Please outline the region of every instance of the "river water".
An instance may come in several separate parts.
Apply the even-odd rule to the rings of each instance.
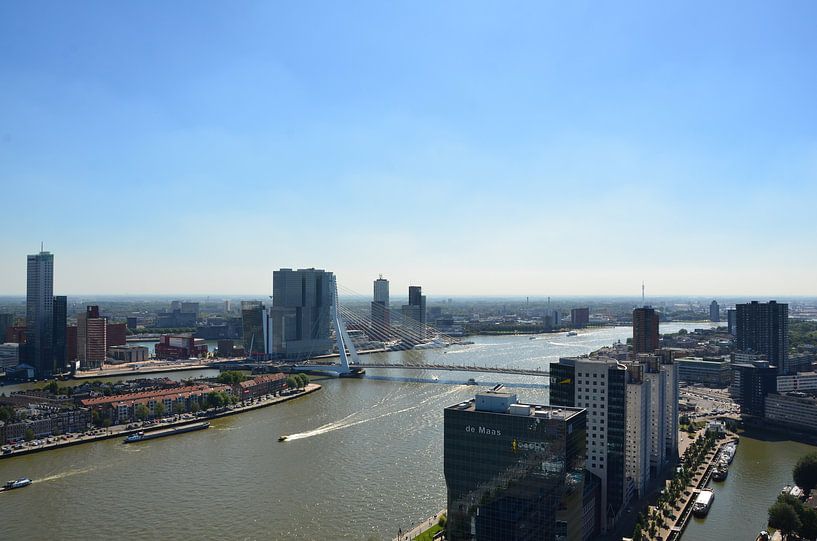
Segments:
[[[548,403],[547,385],[540,377],[413,370],[369,369],[367,378],[322,380],[323,390],[298,400],[215,421],[209,430],[132,445],[111,440],[0,461],[0,480],[26,476],[36,480],[29,488],[0,495],[0,537],[11,539],[35,538],[120,538],[339,539],[389,539],[446,506],[442,464],[442,408],[473,396],[475,388],[463,384],[471,376],[484,386],[500,381],[513,385],[521,400]],[[705,523],[689,525],[689,539],[739,539],[722,533],[736,531],[734,524],[754,519],[745,529],[755,533],[781,481],[805,446],[786,442],[762,442],[755,453],[748,439],[742,442],[724,489],[734,485],[741,499],[725,494],[717,499]],[[578,336],[542,335],[531,341],[528,336],[476,337],[473,345],[434,350],[386,353],[367,356],[366,361],[467,364],[543,368],[561,356],[582,354],[631,336],[629,326],[582,331]],[[745,495],[740,470],[743,459],[767,465],[745,469],[756,498]],[[727,512],[730,499],[742,503],[744,515]],[[707,324],[665,324],[663,332]],[[179,372],[168,376],[189,378],[193,373]],[[287,442],[276,441],[282,433],[291,436]]]

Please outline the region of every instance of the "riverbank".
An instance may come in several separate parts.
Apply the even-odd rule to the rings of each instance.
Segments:
[[[143,366],[136,368],[131,366],[128,368],[118,368],[83,371],[79,371],[74,374],[71,379],[88,379],[109,378],[119,376],[181,371],[195,370],[216,369],[209,363],[202,363],[183,363],[165,364],[154,366]]]
[[[320,384],[310,383],[303,390],[290,394],[272,397],[268,399],[260,399],[244,406],[234,406],[230,409],[226,409],[218,411],[208,410],[207,414],[191,418],[172,419],[166,422],[160,422],[149,427],[129,425],[117,425],[104,429],[96,429],[83,434],[70,437],[62,436],[52,436],[46,439],[54,439],[53,442],[34,446],[28,445],[20,449],[13,449],[11,453],[0,455],[3,459],[87,443],[113,438],[126,436],[146,429],[150,430],[180,426],[193,423],[225,417],[267,407],[308,395],[322,388]]]

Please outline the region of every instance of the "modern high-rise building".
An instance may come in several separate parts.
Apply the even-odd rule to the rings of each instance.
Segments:
[[[625,465],[626,476],[630,490],[627,500],[643,497],[646,493],[649,481],[652,477],[650,465],[651,451],[651,439],[645,436],[650,432],[651,413],[651,386],[645,381],[644,372],[646,367],[638,363],[631,363],[627,366],[628,374],[628,383],[626,387],[627,410]]]
[[[573,327],[580,328],[587,326],[589,323],[589,308],[575,308],[571,309],[571,323]]]
[[[9,313],[0,313],[0,342],[4,341],[8,329],[14,326],[15,319],[13,314]]]
[[[727,309],[727,319],[728,333],[733,336],[736,336],[737,332],[737,309]]]
[[[636,355],[642,353],[652,353],[659,348],[659,317],[654,308],[646,306],[633,310],[633,353]]]
[[[418,343],[426,339],[427,316],[426,305],[426,296],[422,294],[422,290],[420,286],[409,286],[409,295],[408,304],[402,306],[402,314],[403,318],[402,325],[403,329],[402,332],[404,341]]]
[[[595,506],[585,498],[588,477],[584,473],[586,429],[586,413],[584,409],[519,403],[515,394],[495,389],[478,393],[475,398],[444,409],[444,472],[447,488],[447,539],[454,541],[484,541],[516,539],[586,539],[593,534]]]
[[[788,304],[778,304],[775,300],[764,304],[753,300],[750,304],[736,304],[736,321],[737,325],[736,344],[737,351],[755,353],[765,355],[770,364],[776,366],[780,375],[789,374],[791,370],[787,363],[788,351]]]
[[[389,293],[389,282],[381,276],[373,282],[373,300],[371,304],[371,322],[370,335],[373,339],[382,340],[387,340],[391,338],[390,328]]]
[[[273,272],[273,298],[270,313],[272,344],[271,353],[291,359],[303,359],[332,352],[333,343],[330,339],[330,306],[335,292],[331,291],[332,273],[321,269],[308,268],[295,270],[283,269]]]
[[[740,407],[742,414],[759,417],[763,417],[765,412],[765,401],[768,394],[774,392],[776,388],[776,382],[777,370],[766,361],[756,361],[752,362],[733,362],[732,367],[732,382],[730,386],[730,395]]]
[[[27,261],[26,336],[26,340],[22,362],[33,367],[37,376],[41,378],[49,378],[56,372],[53,349],[54,334],[53,293],[53,254],[42,251],[38,254],[28,255]]]
[[[259,358],[271,353],[270,349],[269,314],[262,301],[241,301],[241,308],[244,350],[247,356],[253,358]]]
[[[54,364],[55,370],[60,373],[65,372],[68,362],[67,331],[67,296],[55,296],[53,299],[53,346]]]
[[[720,310],[719,305],[716,300],[712,300],[710,304],[709,311],[709,317],[711,322],[720,322]]]
[[[84,370],[101,368],[105,360],[107,352],[107,319],[100,316],[98,305],[87,306],[86,311],[77,314],[77,357],[80,363],[80,368]]]
[[[585,468],[600,480],[601,488],[600,504],[601,514],[601,529],[604,533],[618,520],[632,491],[627,475],[626,461],[627,427],[627,394],[628,376],[626,364],[605,357],[581,357],[577,358],[564,358],[550,365],[550,404],[554,406],[584,408],[587,412],[587,458]],[[646,437],[643,432],[636,431],[635,435]],[[643,456],[635,458],[643,463]],[[638,445],[643,448],[643,441]]]

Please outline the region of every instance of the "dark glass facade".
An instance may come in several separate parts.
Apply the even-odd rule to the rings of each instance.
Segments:
[[[608,371],[607,402],[607,508],[606,512],[609,520],[613,519],[621,509],[624,497],[625,469],[626,406],[626,370],[612,368]]]
[[[556,540],[557,532],[566,526],[556,519],[565,496],[569,491],[582,491],[586,433],[585,411],[578,409],[563,409],[559,414],[547,406],[538,406],[539,411],[554,411],[548,418],[532,406],[530,415],[476,411],[474,401],[446,408],[444,414],[444,467],[448,497],[448,539],[452,541],[465,540]],[[570,516],[582,516],[580,512],[566,513]]]
[[[552,363],[550,366],[550,404],[556,406],[561,406],[572,407],[575,403],[575,367],[569,363],[571,359],[564,359],[559,363]]]
[[[750,352],[766,355],[768,361],[777,367],[780,374],[794,373],[787,365],[788,349],[788,305],[771,301],[767,303],[760,303],[754,301],[747,304],[736,304],[736,347],[739,352]]]
[[[53,300],[53,350],[54,364],[53,371],[57,373],[61,373],[65,371],[67,360],[67,296],[55,296]]]

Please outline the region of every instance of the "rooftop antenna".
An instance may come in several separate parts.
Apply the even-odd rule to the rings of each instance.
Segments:
[[[642,305],[646,306],[645,299],[645,285],[643,280],[642,282]]]
[[[42,240],[41,243],[41,253],[44,249],[44,244]]]

